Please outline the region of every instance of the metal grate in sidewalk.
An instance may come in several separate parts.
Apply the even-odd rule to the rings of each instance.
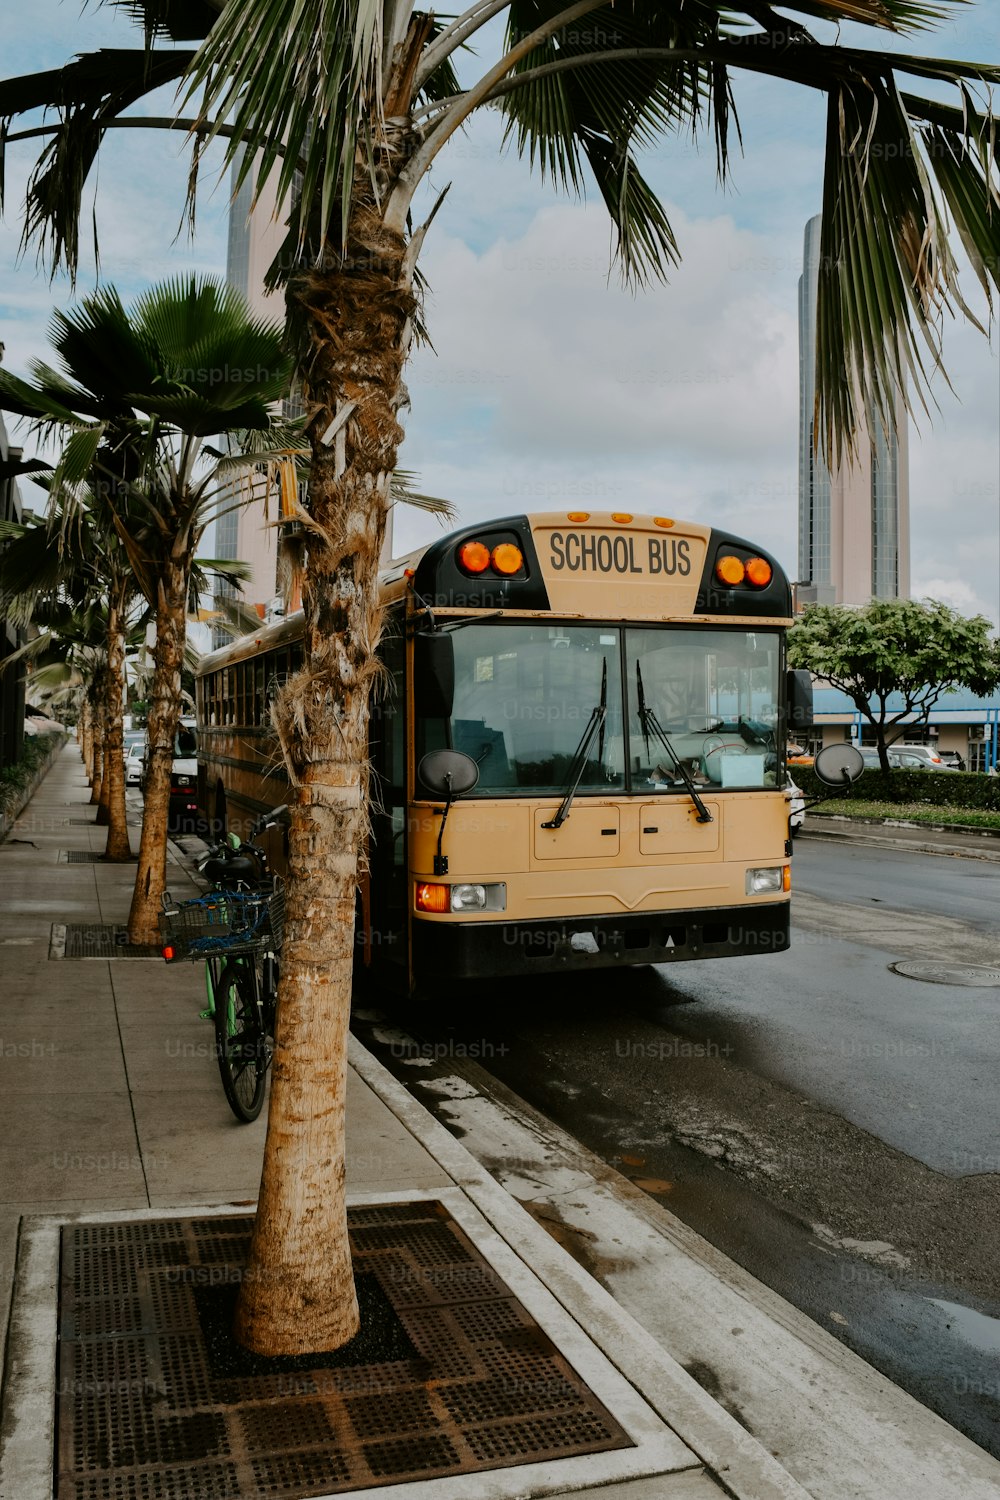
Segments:
[[[159,945],[129,945],[127,928],[123,925],[93,923],[89,924],[53,924],[49,953],[49,958],[86,959],[163,958]]]
[[[439,1203],[420,1202],[351,1209],[349,1219],[363,1330],[344,1351],[305,1358],[266,1359],[249,1355],[233,1342],[229,1329],[249,1243],[250,1217],[68,1225],[62,1231],[56,1500],[230,1500],[233,1495],[307,1498],[635,1446]]]
[[[91,851],[77,850],[62,851],[63,861],[68,864],[98,864],[107,863],[113,867],[117,865],[125,865],[137,862],[137,856],[131,855],[129,859],[106,861],[104,853]]]

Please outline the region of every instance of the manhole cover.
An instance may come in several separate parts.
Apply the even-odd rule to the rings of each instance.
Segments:
[[[904,977],[931,983],[971,987],[1000,987],[1000,967],[995,967],[924,962],[901,962],[890,964],[890,970]]]
[[[635,1446],[632,1441],[438,1202],[351,1208],[348,1217],[363,1326],[357,1338],[337,1354],[272,1359],[247,1355],[230,1338],[232,1312],[248,1250],[252,1220],[242,1217],[71,1225],[62,1229],[56,1500],[231,1500],[232,1496],[318,1497]]]
[[[162,958],[160,945],[132,945],[128,943],[127,928],[118,924],[67,924],[57,932],[53,929],[49,956],[76,959]],[[64,934],[62,943],[56,940]]]

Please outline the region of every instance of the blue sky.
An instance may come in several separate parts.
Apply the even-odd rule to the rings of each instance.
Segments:
[[[724,192],[716,185],[713,147],[672,139],[643,160],[643,170],[667,203],[685,260],[666,286],[633,295],[608,270],[612,235],[600,201],[567,201],[501,146],[499,121],[485,115],[449,145],[436,164],[432,187],[453,186],[427,240],[421,263],[431,287],[426,315],[436,351],[418,350],[407,378],[412,402],[400,463],[419,473],[423,489],[452,499],[463,519],[582,503],[655,510],[730,527],[769,547],[796,574],[798,371],[796,296],[805,221],[821,206],[823,99],[764,79],[735,80],[745,155],[733,154],[733,184]],[[996,348],[960,320],[945,328],[945,358],[955,392],[936,382],[941,411],[910,430],[913,591],[998,617],[1000,599],[1000,369]],[[205,160],[196,239],[177,238],[188,168],[182,142],[175,134],[119,131],[102,148],[95,196],[103,275],[127,296],[177,269],[224,272],[227,194],[214,175],[217,158]],[[29,358],[45,354],[47,317],[72,295],[63,278],[50,285],[31,252],[18,262],[19,216],[31,145],[9,148],[6,219],[0,225],[0,335],[7,367],[22,373]],[[135,43],[128,20],[109,7],[79,9],[77,0],[37,0],[4,16],[4,74],[54,66],[81,50]],[[1000,61],[1000,23],[995,2],[978,0],[936,32],[884,45],[945,55]],[[399,549],[430,539],[436,523],[422,516],[401,516],[396,524]],[[79,277],[78,292],[92,290],[96,272],[90,255]],[[149,113],[170,113],[170,95],[149,106]],[[966,296],[982,311],[977,288],[967,279]],[[857,42],[862,28],[844,27],[843,41]]]

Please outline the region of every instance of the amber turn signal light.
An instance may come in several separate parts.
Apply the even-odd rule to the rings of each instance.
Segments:
[[[760,588],[766,587],[772,581],[772,569],[771,564],[761,557],[753,557],[747,561],[745,566],[746,578],[749,583],[755,587]]]
[[[470,541],[462,544],[458,550],[458,559],[460,567],[467,573],[473,575],[482,574],[490,564],[490,551],[482,542]]]
[[[506,576],[512,575],[522,568],[524,559],[521,550],[515,545],[511,543],[501,543],[494,548],[491,557],[492,566],[497,573]]]
[[[450,910],[450,887],[444,884],[430,883],[421,883],[416,886],[416,910],[434,913],[444,913]]]
[[[738,557],[731,555],[725,555],[717,560],[715,572],[719,581],[729,586],[736,586],[744,581],[746,571],[743,563]]]

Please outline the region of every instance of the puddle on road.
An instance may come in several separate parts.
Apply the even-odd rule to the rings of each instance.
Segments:
[[[991,1353],[1000,1353],[1000,1319],[988,1316],[962,1304],[936,1298],[926,1299],[943,1311],[949,1319],[953,1331],[967,1343],[984,1352]]]

